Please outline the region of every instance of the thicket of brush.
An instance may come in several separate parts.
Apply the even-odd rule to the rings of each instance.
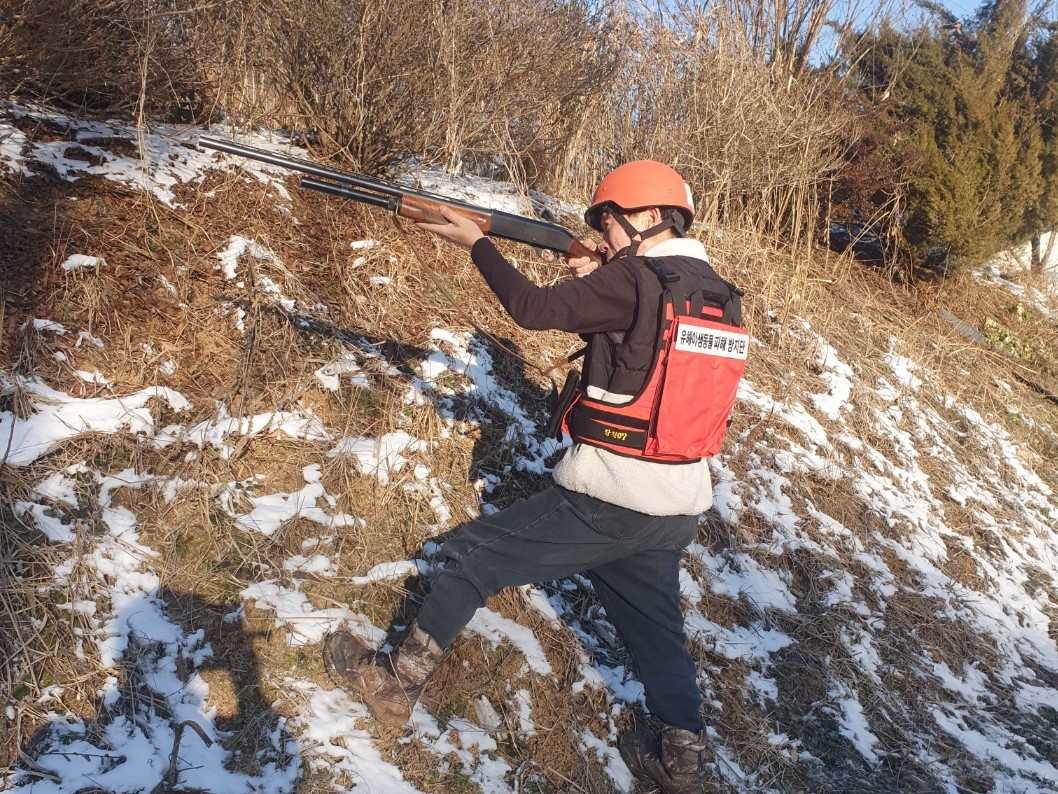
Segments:
[[[834,2],[750,6],[735,2],[698,7],[690,3],[653,8],[609,0],[520,0],[516,2],[405,0],[383,4],[293,0],[207,4],[194,0],[82,0],[59,6],[46,0],[21,0],[0,13],[0,80],[8,91],[92,113],[136,113],[149,120],[218,119],[263,123],[304,135],[320,154],[339,156],[355,168],[377,173],[402,156],[495,173],[525,185],[584,200],[604,172],[628,159],[650,157],[671,162],[683,172],[702,202],[706,219],[750,222],[794,237],[819,227],[853,114],[828,75],[813,75],[805,66],[806,55],[834,7]],[[786,14],[790,23],[768,22]]]
[[[142,121],[228,118],[237,123],[261,123],[303,135],[320,154],[338,156],[357,169],[378,173],[408,155],[453,167],[501,175],[523,185],[583,199],[607,170],[628,159],[648,157],[668,161],[683,171],[703,203],[705,218],[755,227],[796,244],[807,236],[826,237],[831,216],[884,239],[876,254],[894,271],[923,265],[930,249],[947,249],[956,265],[1038,237],[1058,224],[1058,72],[1054,69],[1058,40],[1052,0],[1031,7],[1023,0],[987,3],[961,23],[935,6],[909,20],[898,0],[868,6],[824,0],[643,4],[621,0],[528,0],[499,4],[483,0],[401,0],[384,4],[348,4],[340,0],[208,3],[197,0],[17,0],[0,9],[0,86],[18,97],[34,97],[84,112],[133,114]],[[834,44],[824,52],[823,32],[829,28]]]

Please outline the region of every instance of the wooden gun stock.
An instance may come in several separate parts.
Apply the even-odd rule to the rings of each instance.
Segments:
[[[401,217],[417,222],[424,222],[434,224],[443,224],[447,222],[441,213],[442,206],[447,206],[456,213],[473,221],[483,233],[488,234],[491,224],[491,213],[487,210],[477,210],[423,198],[410,194],[405,194],[401,199],[396,214]]]

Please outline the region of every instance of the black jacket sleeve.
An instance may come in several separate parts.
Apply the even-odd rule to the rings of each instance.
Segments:
[[[602,266],[583,278],[576,278],[547,288],[535,285],[509,263],[488,238],[480,238],[470,250],[473,261],[510,316],[519,326],[531,330],[557,330],[584,334],[626,330],[632,325],[637,301],[636,279],[630,265],[619,260]]]

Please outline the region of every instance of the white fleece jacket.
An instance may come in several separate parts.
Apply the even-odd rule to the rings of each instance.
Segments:
[[[567,489],[589,495],[616,505],[651,515],[697,515],[709,509],[712,504],[711,476],[707,460],[683,464],[659,463],[618,455],[598,447],[577,443],[572,446],[554,468],[553,475],[556,484]],[[699,241],[689,238],[664,240],[649,250],[649,257],[688,256],[708,261],[704,248]],[[622,403],[631,400],[632,396],[609,393],[589,386],[589,397],[613,403]]]

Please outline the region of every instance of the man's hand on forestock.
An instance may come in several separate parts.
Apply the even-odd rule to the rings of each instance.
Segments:
[[[447,222],[438,224],[422,222],[416,222],[417,227],[440,237],[448,241],[469,249],[479,239],[485,235],[474,221],[457,213],[446,206],[441,206],[441,213]]]
[[[565,256],[564,261],[573,277],[582,278],[595,270],[600,266],[599,262],[587,256],[570,258]],[[589,239],[582,239],[578,241],[587,248],[595,251],[599,250],[597,244],[593,241]]]

